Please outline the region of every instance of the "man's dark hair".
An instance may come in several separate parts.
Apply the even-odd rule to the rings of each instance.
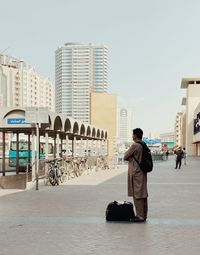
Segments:
[[[143,135],[143,131],[139,128],[135,128],[137,129],[133,129],[133,134],[136,135],[137,135],[138,139],[142,139]]]

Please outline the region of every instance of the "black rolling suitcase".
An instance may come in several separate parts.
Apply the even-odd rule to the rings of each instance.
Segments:
[[[133,204],[130,202],[125,202],[127,201],[122,202],[118,201],[114,201],[114,202],[109,203],[106,210],[106,220],[109,221],[129,221],[135,217],[133,208]]]

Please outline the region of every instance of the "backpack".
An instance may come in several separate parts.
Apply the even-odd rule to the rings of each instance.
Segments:
[[[142,155],[142,159],[140,164],[137,160],[136,160],[134,156],[133,156],[135,160],[144,174],[148,174],[147,173],[152,171],[153,169],[153,163],[152,156],[150,150],[147,146],[145,142],[139,141],[137,143],[141,144],[143,148]]]

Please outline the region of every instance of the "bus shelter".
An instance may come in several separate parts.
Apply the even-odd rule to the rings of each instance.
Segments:
[[[41,146],[37,146],[44,140],[42,152],[47,160],[49,157],[49,143],[52,142],[53,151],[51,156],[55,158],[60,156],[63,151],[70,152],[74,158],[77,154],[77,143],[79,146],[79,151],[84,150],[86,156],[89,156],[89,153],[94,153],[99,156],[103,155],[107,155],[107,146],[108,144],[107,139],[108,135],[106,130],[93,126],[87,123],[83,123],[65,115],[49,111],[43,108],[29,107],[27,108],[23,107],[15,108],[1,108],[0,117],[0,132],[2,132],[2,167],[1,171],[5,177],[6,173],[6,143],[5,138],[6,134],[16,135],[16,174],[19,174],[19,164],[20,156],[19,154],[20,150],[19,146],[20,142],[20,134],[26,135],[28,143],[28,167],[32,167],[32,179],[35,173],[34,169],[37,164],[37,160],[41,155]],[[36,123],[30,121],[30,110],[37,113]],[[36,139],[36,135],[38,135],[38,140]],[[38,134],[36,133],[38,128]]]

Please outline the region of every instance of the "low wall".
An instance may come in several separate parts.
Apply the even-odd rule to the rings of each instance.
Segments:
[[[5,189],[26,189],[26,181],[27,177],[26,174],[20,174],[18,175],[2,176],[0,178],[0,188]],[[29,181],[31,181],[31,173],[29,173],[28,178]]]

